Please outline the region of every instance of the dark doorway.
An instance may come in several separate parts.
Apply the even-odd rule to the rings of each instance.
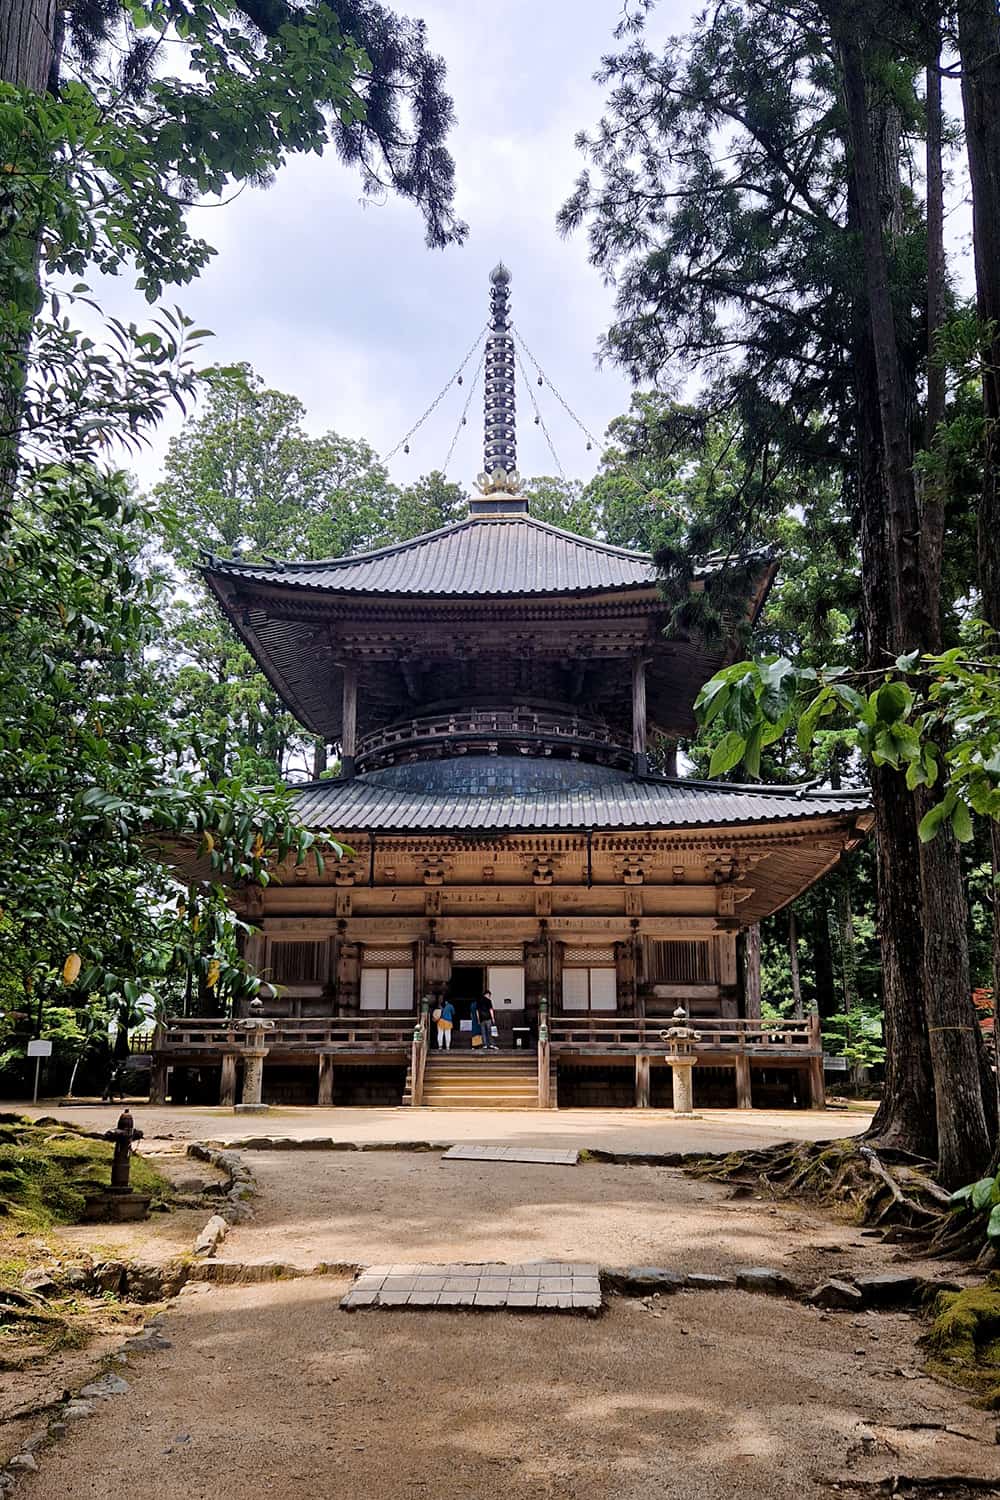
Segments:
[[[456,1011],[455,1030],[457,1034],[453,1038],[452,1046],[471,1047],[471,1019],[472,1007],[482,996],[486,987],[486,970],[484,966],[455,965],[452,969],[451,981],[446,992]],[[461,1022],[467,1023],[463,1030]]]

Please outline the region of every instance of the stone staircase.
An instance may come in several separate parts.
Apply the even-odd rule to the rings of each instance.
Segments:
[[[534,1052],[506,1054],[466,1052],[440,1053],[433,1049],[428,1054],[425,1073],[423,1103],[425,1107],[444,1109],[533,1109],[538,1107],[537,1058]],[[412,1104],[409,1074],[403,1103]]]

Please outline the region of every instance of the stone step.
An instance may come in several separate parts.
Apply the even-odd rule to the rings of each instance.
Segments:
[[[428,1098],[425,1092],[423,1107],[446,1110],[507,1109],[515,1110],[537,1108],[537,1099],[516,1100],[501,1096],[449,1097],[445,1100]]]

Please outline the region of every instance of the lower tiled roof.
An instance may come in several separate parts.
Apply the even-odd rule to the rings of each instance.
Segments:
[[[863,815],[869,804],[864,793],[637,777],[608,772],[605,783],[550,788],[514,794],[460,790],[404,791],[383,782],[378,772],[350,779],[312,782],[294,789],[296,810],[308,827],[343,833],[371,832],[413,833],[489,831],[528,832],[674,828],[685,829],[793,822],[816,818]]]

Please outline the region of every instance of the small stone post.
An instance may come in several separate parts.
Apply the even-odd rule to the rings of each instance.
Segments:
[[[118,1222],[145,1219],[150,1203],[150,1195],[135,1191],[130,1184],[130,1174],[132,1143],[142,1138],[143,1132],[136,1128],[131,1112],[127,1108],[122,1111],[115,1129],[104,1133],[104,1139],[115,1143],[109,1187],[85,1193],[84,1219],[87,1223],[108,1220]]]
[[[250,1003],[248,1016],[237,1024],[247,1031],[247,1043],[243,1051],[244,1067],[242,1101],[234,1107],[236,1113],[265,1113],[270,1108],[262,1100],[263,1064],[270,1048],[265,1043],[266,1032],[274,1028],[274,1021],[262,1016],[262,1000],[256,997]]]
[[[130,1184],[130,1170],[132,1141],[142,1138],[143,1132],[135,1127],[132,1113],[126,1108],[120,1116],[115,1130],[106,1133],[106,1138],[114,1141],[114,1150],[111,1175],[110,1190],[117,1193],[128,1193],[132,1191]]]
[[[668,1048],[666,1059],[672,1073],[673,1113],[677,1116],[694,1117],[693,1102],[693,1069],[696,1063],[695,1044],[698,1035],[695,1029],[685,1024],[688,1018],[685,1010],[681,1005],[674,1013],[674,1026],[660,1033]]]

